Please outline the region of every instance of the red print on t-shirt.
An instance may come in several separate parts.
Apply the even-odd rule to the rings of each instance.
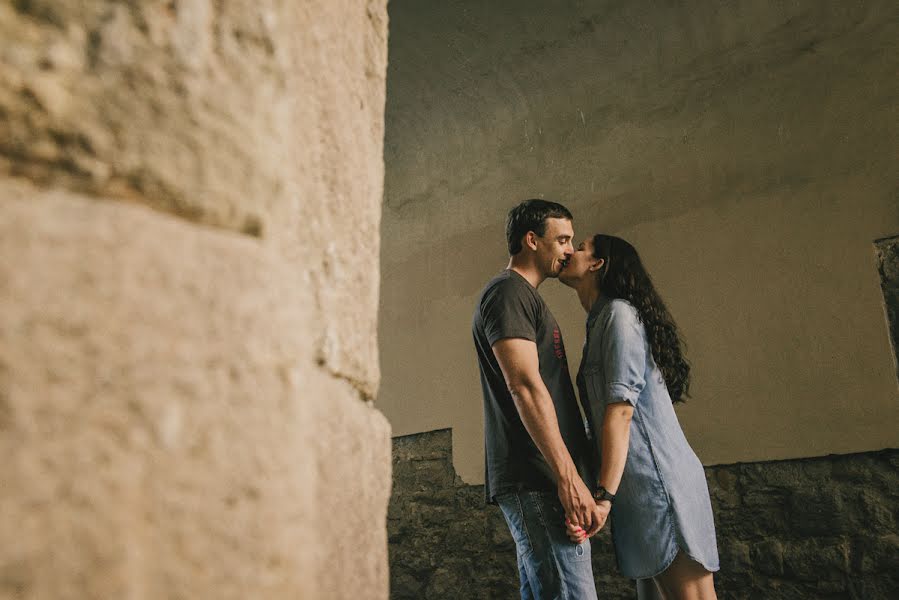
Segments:
[[[561,336],[560,329],[556,326],[553,330],[553,340],[554,346],[555,356],[560,359],[565,360],[566,356],[563,342]]]

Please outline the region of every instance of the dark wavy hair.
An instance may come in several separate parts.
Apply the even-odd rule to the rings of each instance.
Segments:
[[[597,233],[593,238],[593,256],[597,259],[603,259],[604,263],[598,272],[597,283],[601,293],[608,298],[625,300],[635,307],[639,318],[645,327],[653,358],[660,369],[673,402],[683,402],[689,394],[691,368],[683,353],[686,346],[679,333],[673,318],[656,290],[635,248],[622,238]]]
[[[508,248],[510,256],[518,254],[522,249],[522,238],[528,231],[534,231],[536,235],[542,238],[546,230],[546,220],[550,218],[558,218],[573,220],[571,212],[564,206],[558,203],[539,199],[530,199],[522,202],[510,210],[507,217],[506,226],[506,233]]]

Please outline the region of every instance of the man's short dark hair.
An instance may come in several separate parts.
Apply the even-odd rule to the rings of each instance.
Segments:
[[[564,206],[554,202],[538,199],[529,199],[512,208],[508,215],[506,225],[506,236],[510,255],[517,255],[522,249],[521,239],[529,231],[533,231],[541,238],[546,232],[546,219],[557,218],[573,220],[571,212]]]

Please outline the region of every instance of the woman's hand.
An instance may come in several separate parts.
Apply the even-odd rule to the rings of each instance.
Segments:
[[[566,533],[571,541],[575,543],[582,543],[588,537],[587,532],[582,527],[572,524],[570,520],[566,518]],[[611,507],[611,502],[603,500],[597,503],[596,506],[598,514],[598,526],[596,530],[590,537],[596,533],[604,527],[607,521]]]
[[[583,542],[587,537],[586,533],[581,526],[572,524],[566,517],[566,533],[571,541],[578,544]]]
[[[600,516],[601,523],[601,527],[604,527],[607,521],[611,508],[611,502],[607,500],[602,500],[597,502],[597,506]]]

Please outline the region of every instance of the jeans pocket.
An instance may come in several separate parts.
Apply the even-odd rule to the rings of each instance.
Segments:
[[[520,556],[526,556],[532,552],[532,546],[528,530],[526,507],[518,493],[510,493],[496,498],[516,545],[517,551]]]

